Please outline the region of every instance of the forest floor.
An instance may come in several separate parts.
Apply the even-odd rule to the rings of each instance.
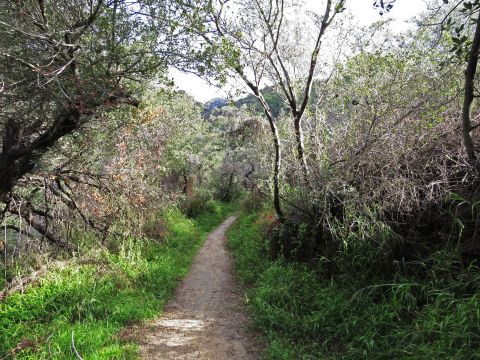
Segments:
[[[237,217],[231,216],[208,236],[204,245],[194,259],[189,275],[184,279],[177,289],[175,296],[165,307],[162,317],[142,327],[133,330],[133,338],[140,343],[140,352],[143,359],[207,359],[211,360],[230,359],[258,359],[260,352],[260,343],[253,337],[248,328],[248,322],[241,290],[236,286],[232,270],[232,261],[225,243],[225,232],[235,221]]]

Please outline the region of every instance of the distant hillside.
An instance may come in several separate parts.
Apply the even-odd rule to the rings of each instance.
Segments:
[[[217,110],[229,105],[234,105],[238,108],[245,105],[250,108],[260,113],[263,113],[263,109],[254,95],[249,94],[239,100],[232,102],[222,98],[215,98],[205,104],[204,111],[204,116],[207,117]],[[283,112],[288,111],[288,107],[283,101],[281,97],[274,91],[272,87],[266,87],[261,91],[270,108],[274,117],[278,117]],[[310,101],[313,102],[318,101],[318,90],[320,86],[319,80],[313,83]]]
[[[242,106],[246,106],[251,109],[260,113],[263,113],[263,109],[256,98],[252,95],[248,95],[238,100],[233,102],[231,102],[222,98],[216,98],[211,100],[205,104],[203,115],[206,117],[208,117],[213,113],[222,108],[229,105],[233,105],[238,108]],[[270,107],[273,115],[276,117],[278,117],[282,111],[286,109],[281,98],[273,91],[271,87],[267,87],[262,90],[262,93]]]
[[[210,113],[216,109],[223,107],[229,104],[229,101],[225,99],[221,98],[214,98],[206,103],[204,107],[204,112]]]

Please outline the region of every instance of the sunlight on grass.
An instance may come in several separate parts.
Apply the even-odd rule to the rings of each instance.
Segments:
[[[135,345],[124,341],[115,335],[122,327],[157,316],[161,313],[163,306],[172,294],[180,278],[187,274],[192,259],[210,230],[217,225],[233,210],[233,206],[216,204],[212,211],[200,214],[196,219],[189,219],[174,207],[161,215],[168,228],[168,234],[163,242],[141,239],[128,239],[116,255],[111,254],[101,263],[86,264],[73,261],[61,269],[49,272],[38,285],[28,287],[24,293],[13,294],[0,304],[0,358],[35,359],[72,359],[71,340],[73,331],[77,350],[86,359],[136,359],[137,349]]]
[[[429,269],[423,278],[402,271],[392,274],[365,269],[364,274],[360,274],[344,264],[313,264],[287,263],[268,259],[267,243],[258,222],[259,214],[243,215],[228,233],[229,245],[233,250],[237,275],[247,287],[246,291],[249,305],[252,311],[254,326],[264,334],[268,343],[265,355],[268,359],[438,359],[478,359],[480,346],[480,306],[479,273],[476,267],[460,267],[448,252],[434,254],[436,259],[426,259],[424,266]]]

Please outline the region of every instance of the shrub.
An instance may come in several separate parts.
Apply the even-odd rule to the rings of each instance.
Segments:
[[[398,261],[394,264],[396,271],[383,271],[374,264],[382,250],[369,249],[374,253],[366,265],[361,254],[369,253],[364,249],[350,248],[336,254],[330,259],[320,258],[307,264],[270,259],[265,255],[268,242],[264,229],[266,222],[262,221],[264,214],[246,214],[228,231],[228,242],[233,252],[236,273],[247,287],[246,296],[252,313],[254,326],[265,336],[268,345],[265,354],[266,359],[387,359],[476,359],[480,348],[480,315],[478,301],[480,297],[480,270],[477,265],[462,262],[458,252],[451,248],[434,252],[428,257],[413,264],[416,271],[412,272],[412,265],[408,261]]]
[[[181,206],[182,209],[187,216],[191,218],[194,218],[205,212],[216,212],[216,203],[211,196],[211,195],[205,192],[197,192],[194,196],[189,198],[185,198]]]
[[[241,201],[241,205],[244,210],[248,212],[253,212],[257,211],[261,209],[265,206],[265,198],[263,194],[258,191],[254,191],[250,193],[249,192],[246,196],[245,195]]]

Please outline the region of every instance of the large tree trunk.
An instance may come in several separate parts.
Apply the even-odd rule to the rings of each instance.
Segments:
[[[34,166],[44,154],[62,137],[74,131],[80,124],[80,112],[74,108],[67,109],[63,108],[48,129],[32,140],[23,135],[24,130],[22,124],[18,121],[13,120],[6,123],[3,142],[3,148],[0,154],[0,201],[7,202],[10,192],[21,177],[33,170]]]
[[[30,135],[25,135],[26,130],[20,120],[11,120],[5,124],[2,151],[0,154],[0,201],[6,203],[14,186],[20,178],[33,170],[36,164],[52,146],[56,144],[58,140],[66,135],[70,134],[79,128],[85,120],[81,119],[82,114],[91,115],[101,106],[107,103],[111,105],[123,103],[138,107],[138,101],[130,97],[130,95],[121,91],[117,91],[89,103],[82,110],[80,104],[75,104],[71,102],[60,104],[57,114],[48,128],[38,135],[38,129],[29,129]]]
[[[472,128],[471,117],[471,106],[475,96],[474,93],[474,80],[476,75],[480,45],[480,14],[477,19],[475,33],[472,45],[469,54],[467,67],[465,73],[465,93],[462,113],[463,137],[464,144],[469,160],[473,162],[476,160],[476,152],[471,133]]]
[[[224,202],[225,201],[229,201],[231,200],[230,195],[231,197],[231,190],[233,183],[233,181],[235,173],[236,172],[232,171],[229,177],[229,179],[226,191],[223,197]]]
[[[193,198],[195,193],[195,187],[196,179],[195,175],[191,175],[187,177],[187,178],[185,186],[185,192],[187,197],[189,198]]]
[[[4,202],[8,201],[8,196],[16,181],[18,170],[18,165],[13,155],[22,145],[23,129],[23,125],[20,123],[10,119],[4,126],[3,146],[2,151],[0,154],[0,200]]]

